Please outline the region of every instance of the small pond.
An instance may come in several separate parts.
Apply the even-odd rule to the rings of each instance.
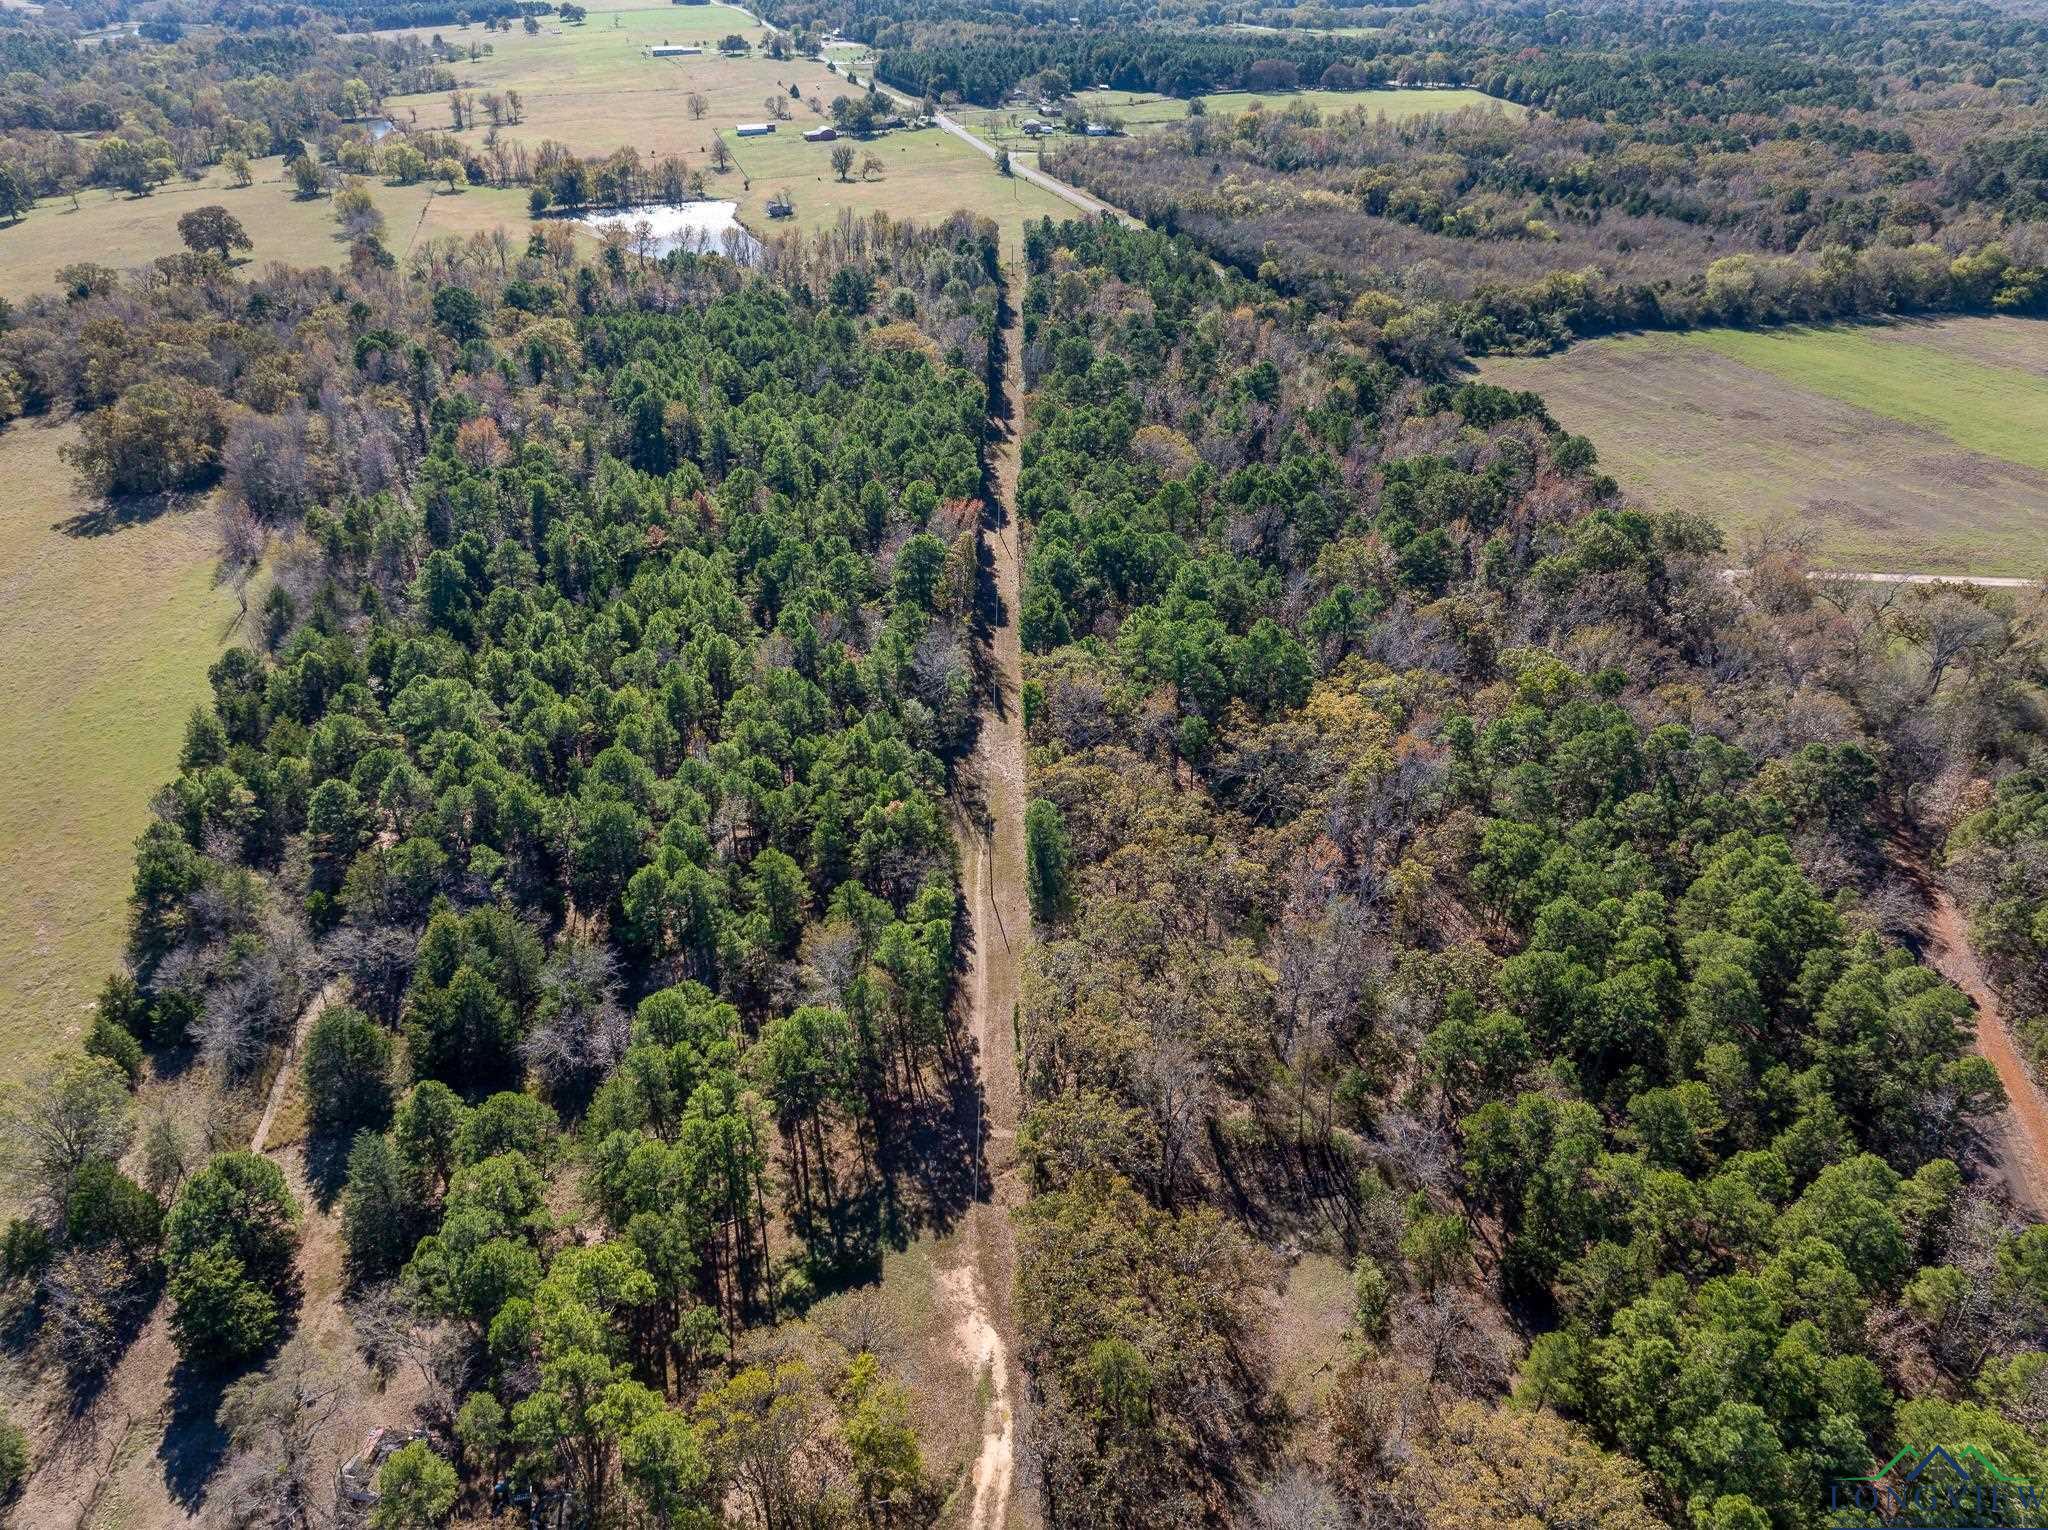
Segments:
[[[631,231],[644,222],[651,230],[653,254],[663,255],[679,250],[736,255],[742,261],[756,260],[761,246],[737,219],[737,203],[730,200],[708,200],[675,204],[654,204],[586,214],[578,221],[598,234],[616,226]]]

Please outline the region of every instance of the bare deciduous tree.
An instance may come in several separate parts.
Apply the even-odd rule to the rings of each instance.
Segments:
[[[304,1527],[331,1522],[335,1508],[333,1479],[321,1467],[323,1442],[357,1392],[350,1376],[308,1337],[293,1338],[268,1368],[238,1380],[221,1396],[220,1419],[229,1436],[230,1454],[207,1494],[212,1523],[236,1527]]]
[[[521,1044],[524,1057],[550,1093],[572,1093],[589,1090],[610,1073],[624,1055],[631,1031],[631,1019],[619,1001],[615,957],[605,947],[573,942],[559,948],[542,973],[540,1021]]]
[[[1252,1495],[1248,1508],[1251,1525],[1258,1530],[1351,1530],[1357,1521],[1332,1487],[1311,1469],[1298,1463],[1285,1467],[1279,1475]]]
[[[402,1368],[411,1369],[424,1388],[423,1413],[452,1421],[456,1399],[466,1389],[471,1370],[472,1351],[463,1336],[421,1312],[401,1286],[389,1284],[370,1289],[349,1304],[349,1315],[358,1348],[376,1374],[388,1378]]]
[[[42,1278],[43,1336],[55,1358],[76,1384],[104,1375],[117,1361],[151,1304],[155,1282],[117,1247],[72,1248],[49,1265]]]

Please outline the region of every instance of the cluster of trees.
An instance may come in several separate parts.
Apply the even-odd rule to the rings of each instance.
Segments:
[[[1671,121],[1692,105],[1674,98],[1665,115],[1639,123],[1511,116],[1493,109],[1389,123],[1367,104],[1327,117],[1300,101],[1225,118],[1209,113],[1142,141],[1064,141],[1048,154],[1048,168],[1167,229],[1186,232],[1241,270],[1333,311],[1397,298],[1470,351],[1539,350],[1618,327],[1750,324],[1911,311],[2041,312],[2048,308],[2048,250],[2038,178],[1982,168],[1987,155],[1970,138],[1936,157],[1900,126],[1871,127],[1857,117],[1744,119],[1741,128],[1685,134]]]
[[[80,464],[175,461],[198,408],[234,536],[273,540],[274,586],[246,641],[223,654],[136,856],[130,978],[110,981],[86,1055],[13,1098],[1,1126],[35,1210],[7,1236],[7,1270],[32,1292],[50,1350],[106,1367],[162,1290],[187,1357],[216,1368],[275,1353],[292,1325],[298,1211],[271,1161],[152,1125],[139,1151],[132,1085],[154,1051],[228,1092],[258,1078],[319,994],[301,1065],[314,1128],[347,1162],[333,1177],[367,1344],[427,1366],[439,1439],[384,1468],[386,1502],[447,1512],[461,1484],[508,1475],[597,1519],[629,1501],[660,1523],[709,1523],[732,1502],[756,1525],[928,1523],[939,1502],[870,1323],[796,1353],[760,1332],[876,1272],[884,1247],[961,1208],[952,995],[961,925],[948,800],[976,715],[974,522],[996,301],[996,229],[963,216],[921,230],[880,218],[767,248],[754,275],[716,256],[579,263],[574,250],[441,247],[393,269],[129,282],[98,272],[13,314],[5,352],[32,405],[82,411]],[[298,1361],[289,1346],[225,1419],[236,1503],[313,1490],[294,1467],[259,1471],[298,1431],[272,1396]],[[573,1167],[597,1216],[584,1230],[556,1220],[551,1185]]]
[[[6,72],[0,81],[0,158],[24,175],[37,196],[50,194],[66,184],[109,184],[140,192],[174,174],[197,172],[234,152],[249,157],[302,153],[305,141],[327,137],[392,94],[445,88],[447,74],[426,44],[414,37],[339,36],[322,26],[168,44],[128,38],[80,47],[50,21],[40,19],[8,32]]]
[[[1653,17],[1615,10],[1532,12],[1503,0],[1461,0],[1429,7],[1238,7],[1226,13],[1180,0],[1101,0],[1072,14],[1033,4],[996,8],[963,0],[884,8],[861,0],[795,0],[774,12],[783,25],[835,25],[883,52],[883,76],[991,104],[1041,70],[1057,69],[1075,80],[1182,95],[1219,89],[1353,88],[1373,84],[1469,84],[1564,117],[1638,125],[1680,119],[1681,132],[1711,134],[1735,120],[1746,130],[1789,123],[1788,111],[1889,112],[1901,92],[1989,91],[2010,83],[2037,88],[2043,24],[2035,17],[1990,13],[1954,0],[1933,0],[1835,15],[1792,0],[1746,0],[1731,8],[1689,4]],[[1856,130],[1885,132],[1890,125],[1857,118]],[[1267,24],[1220,30],[1223,21]]]
[[[2038,612],[1998,597],[1861,595],[1808,581],[1793,549],[1752,549],[1759,574],[1739,593],[1719,581],[1720,537],[1699,521],[1621,509],[1587,442],[1560,433],[1534,395],[1430,382],[1365,326],[1334,332],[1171,237],[1101,222],[1029,230],[1025,361],[1033,392],[1017,504],[1031,526],[1022,614],[1031,770],[1026,859],[1039,937],[1019,1015],[1028,1106],[1019,1148],[1034,1195],[1020,1223],[1018,1308],[1047,1502],[1084,1519],[1234,1517],[1254,1523],[1476,1523],[1558,1494],[1604,1506],[1600,1524],[1820,1525],[1833,1479],[1864,1475],[1934,1430],[2023,1479],[2048,1443],[2025,1389],[2048,1361],[2047,1229],[2024,1226],[1964,1173],[1974,1125],[2003,1098],[1990,1065],[1966,1052],[1968,1000],[1896,942],[1919,915],[1884,863],[1882,818],[1938,806],[1957,770],[2003,769],[2031,748],[2025,686],[2043,663]],[[1353,1273],[1351,1345],[1305,1452],[1279,1426],[1261,1287],[1284,1279],[1269,1249],[1290,1244],[1336,1254]]]
[[[32,1080],[12,1086],[0,1108],[0,1129],[12,1191],[28,1211],[10,1223],[0,1246],[0,1278],[39,1328],[42,1345],[70,1387],[87,1390],[109,1371],[162,1291],[169,1291],[172,1334],[185,1357],[201,1365],[234,1362],[259,1353],[274,1341],[296,1293],[297,1204],[275,1163],[246,1151],[208,1152],[210,1134],[160,1110],[143,1125],[133,1094],[141,1067],[149,1008],[132,983],[117,977],[102,992],[84,1052],[58,1058]]]
[[[1246,274],[1337,311],[1372,293],[1430,309],[1430,327],[1468,351],[1541,350],[1617,327],[1768,323],[1907,311],[2041,312],[2048,303],[2048,161],[2041,152],[2044,30],[2037,18],[1996,18],[1940,0],[1825,17],[1785,0],[1748,0],[1730,9],[1689,4],[1653,18],[1618,13],[1534,15],[1494,0],[1461,0],[1448,6],[1369,13],[1369,34],[1319,32],[1297,17],[1281,32],[1188,27],[1171,6],[1028,29],[963,7],[943,16],[883,19],[846,7],[832,15],[881,47],[880,74],[906,91],[994,106],[1020,86],[1051,96],[1094,85],[1177,94],[1462,83],[1539,110],[1525,121],[1494,113],[1387,125],[1369,104],[1323,120],[1303,104],[1220,122],[1212,116],[1140,142],[1059,145],[1048,167],[1164,228],[1188,233]]]

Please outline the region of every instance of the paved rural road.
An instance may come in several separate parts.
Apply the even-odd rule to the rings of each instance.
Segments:
[[[1141,226],[1140,220],[1042,171],[1022,165],[1013,155],[1010,161],[1010,174],[1039,187],[1093,215],[1112,215],[1131,227]],[[994,161],[999,151],[943,112],[935,118],[938,125]]]
[[[1142,227],[1140,220],[1040,170],[1024,166],[1013,155],[1010,162],[1011,174],[1064,200],[1089,214],[1114,216],[1130,227]],[[998,149],[942,111],[934,119],[937,125],[973,148],[993,162],[998,158]],[[874,81],[876,89],[902,108],[913,111],[921,110],[921,104],[880,83],[877,77]],[[821,54],[816,61],[827,62]]]

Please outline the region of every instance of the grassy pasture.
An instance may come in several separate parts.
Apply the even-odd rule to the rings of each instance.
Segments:
[[[333,264],[345,259],[346,246],[335,223],[330,197],[299,201],[285,177],[281,158],[253,161],[254,185],[235,188],[217,166],[197,181],[173,180],[142,199],[100,187],[82,191],[75,211],[69,197],[45,199],[15,225],[0,227],[0,295],[15,300],[53,287],[55,270],[82,259],[123,270],[184,249],[175,227],[179,217],[197,206],[218,203],[240,218],[255,244],[245,258],[260,265],[274,260],[300,266]],[[525,193],[470,187],[451,194],[430,185],[390,186],[374,178],[368,184],[387,221],[386,243],[401,257],[418,242],[503,226],[523,233],[528,221]]]
[[[994,218],[1004,226],[1006,249],[1015,250],[1024,221],[1061,213],[1066,204],[1034,187],[996,175],[993,166],[970,146],[938,130],[892,133],[852,145],[858,155],[877,154],[888,167],[876,180],[840,182],[830,166],[831,145],[804,143],[801,133],[828,120],[831,99],[858,90],[817,61],[718,57],[652,58],[645,48],[661,41],[712,44],[731,31],[757,39],[762,34],[739,11],[711,5],[642,7],[592,13],[580,28],[545,23],[539,36],[493,34],[491,55],[457,65],[458,78],[472,94],[516,88],[522,96],[524,120],[500,130],[502,138],[536,148],[544,140],[562,141],[586,156],[634,147],[647,159],[676,154],[705,175],[708,194],[737,201],[741,220],[757,233],[830,227],[845,210],[861,216],[880,210],[896,217],[939,217],[964,209]],[[445,95],[394,98],[385,105],[394,119],[442,131],[450,122]],[[772,137],[740,139],[731,131],[737,122],[764,120],[770,96],[785,102],[792,116]],[[767,218],[766,202],[784,188],[790,192],[797,215],[781,224]],[[723,136],[737,168],[721,175],[710,169],[713,138]],[[691,118],[686,103],[692,93],[704,96],[709,110],[701,120]],[[462,137],[480,143],[485,129],[473,126]],[[442,28],[443,38],[460,43],[462,34]]]
[[[7,702],[0,710],[0,886],[0,1079],[18,1079],[82,1033],[85,1007],[122,952],[134,841],[147,822],[149,797],[175,771],[185,717],[207,694],[206,670],[222,646],[235,611],[234,597],[211,583],[215,556],[210,517],[200,508],[174,509],[147,521],[86,529],[94,507],[74,491],[72,473],[57,454],[75,430],[24,419],[0,434],[0,581],[0,651],[8,656]]]
[[[1957,317],[1936,321],[1908,320],[1862,330],[1864,336],[1882,342],[1919,347],[1966,361],[2014,369],[2048,380],[2048,325],[2001,317]],[[2032,428],[2040,430],[2048,427],[2036,419]]]
[[[1872,326],[1862,325],[1644,335],[1585,343],[1553,358],[1489,360],[1481,370],[1486,381],[1542,392],[1561,424],[1594,440],[1606,469],[1648,504],[1707,513],[1738,543],[1744,533],[1792,520],[1811,533],[1822,565],[1848,569],[2035,576],[2048,565],[2048,325],[2015,317]]]
[[[786,125],[771,138],[727,139],[744,176],[732,175],[711,180],[721,194],[738,196],[742,221],[757,231],[793,225],[804,231],[832,226],[844,210],[862,217],[879,210],[894,216],[942,216],[961,209],[995,219],[1001,226],[1005,256],[1018,253],[1022,225],[1045,216],[1071,216],[1070,205],[1019,178],[1000,176],[989,159],[953,135],[936,128],[889,133],[868,141],[847,140],[860,158],[873,151],[887,166],[876,180],[840,182],[828,158],[835,144],[811,144]],[[775,192],[787,189],[795,206],[795,217],[774,224],[767,216],[765,203]]]
[[[533,147],[552,138],[587,156],[632,146],[648,157],[680,155],[704,170],[715,130],[767,117],[766,98],[783,99],[793,118],[781,131],[799,131],[827,119],[807,104],[814,96],[827,111],[833,97],[854,91],[845,78],[814,61],[718,56],[717,40],[734,32],[757,42],[764,35],[744,13],[723,5],[623,6],[592,12],[586,22],[572,27],[549,18],[537,35],[438,29],[445,40],[458,46],[471,42],[492,52],[452,65],[461,87],[473,95],[517,89],[523,100],[523,120],[501,129],[501,138]],[[398,122],[446,132],[451,122],[445,94],[390,97],[385,109]],[[703,46],[712,51],[698,57],[654,58],[646,50],[662,43]],[[709,107],[703,120],[691,119],[686,104],[691,94],[703,95]],[[477,125],[461,136],[480,144],[486,128]],[[793,83],[800,97],[788,97]]]

